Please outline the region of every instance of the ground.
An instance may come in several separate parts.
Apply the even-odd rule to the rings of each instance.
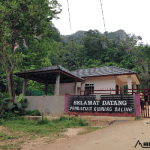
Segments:
[[[135,148],[135,146],[138,140],[143,144],[143,142],[150,142],[150,124],[147,124],[147,122],[150,122],[150,119],[142,119],[144,120],[128,121],[119,121],[115,123],[115,122],[108,126],[86,134],[82,135],[76,135],[80,132],[85,131],[85,127],[79,128],[68,128],[66,133],[62,133],[66,135],[66,137],[64,138],[60,138],[55,141],[53,141],[45,142],[47,137],[39,137],[35,139],[35,140],[29,137],[26,138],[24,143],[22,143],[22,150],[71,150],[81,150],[101,150],[99,149],[105,150],[109,150],[113,149],[118,150],[128,150],[136,149],[138,150],[143,148],[139,145]],[[0,131],[6,130],[6,128],[2,126],[0,126]],[[17,143],[17,141],[22,139],[17,139],[12,141],[14,142],[12,143]],[[11,140],[7,141],[9,142],[5,141],[6,142],[5,144],[11,144]],[[4,143],[0,142],[0,144],[4,144]],[[58,136],[60,135],[55,135]]]
[[[46,137],[42,138],[39,138],[35,140],[29,141],[31,142],[28,141],[23,144],[23,149],[21,150],[31,150],[39,148],[44,146],[45,145],[49,145],[45,143],[46,139]],[[77,135],[78,133],[83,131],[86,129],[84,128],[69,128],[67,129],[68,131],[61,134],[63,134],[67,135],[67,139]]]
[[[59,150],[86,150],[101,150],[99,149],[105,150],[109,150],[113,149],[118,150],[125,150],[129,149],[130,150],[135,149],[133,150],[137,149],[138,150],[143,148],[139,145],[135,148],[135,146],[138,140],[143,144],[143,142],[150,142],[150,125],[145,123],[150,121],[150,119],[143,119],[145,120],[141,120],[122,122],[117,124],[113,124],[105,128],[101,129],[82,135],[76,135],[66,138],[61,138],[52,143],[46,144],[45,146],[38,144],[39,147],[33,147],[29,149],[32,150]]]

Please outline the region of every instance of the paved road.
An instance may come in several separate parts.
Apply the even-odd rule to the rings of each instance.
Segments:
[[[55,142],[44,146],[40,148],[36,148],[36,150],[140,150],[144,149],[139,145],[135,148],[135,145],[138,140],[143,144],[143,142],[150,142],[150,124],[146,124],[146,122],[150,122],[150,119],[145,119],[143,120],[133,121],[129,121],[111,125],[106,128],[95,131],[84,135],[80,135],[76,136],[66,139],[60,139],[56,141]]]

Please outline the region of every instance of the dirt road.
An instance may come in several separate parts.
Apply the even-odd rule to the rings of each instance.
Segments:
[[[135,149],[135,144],[137,143],[138,139],[144,147],[143,142],[150,142],[150,124],[146,124],[146,122],[150,122],[150,119],[143,119],[145,120],[132,121],[124,122],[116,124],[111,125],[105,128],[83,135],[79,135],[64,139],[59,139],[53,143],[43,146],[39,148],[36,148],[36,150],[132,150],[132,149],[136,150],[143,149],[139,144]]]

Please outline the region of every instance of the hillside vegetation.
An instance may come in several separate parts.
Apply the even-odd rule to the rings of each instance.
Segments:
[[[19,95],[22,91],[23,79],[18,77],[14,75],[14,73],[53,65],[61,65],[66,68],[72,71],[73,70],[84,68],[88,68],[106,66],[116,66],[137,71],[139,76],[143,83],[140,87],[149,87],[150,51],[150,46],[142,43],[142,37],[132,34],[127,34],[122,28],[114,32],[108,32],[102,33],[97,30],[82,31],[78,31],[71,35],[62,35],[59,31],[53,24],[52,19],[57,18],[57,14],[61,13],[61,5],[56,1],[52,4],[52,8],[48,6],[48,0],[40,7],[38,1],[34,1],[34,4],[29,2],[30,3],[25,4],[21,1],[14,4],[13,9],[11,3],[4,3],[0,4],[6,11],[5,13],[2,13],[1,20],[2,25],[0,28],[1,35],[0,40],[1,45],[0,58],[0,78],[1,84],[6,86],[5,92],[8,92],[11,98],[15,94]],[[44,91],[45,87],[45,84],[34,81],[28,80],[27,85],[28,88],[42,90]],[[48,93],[54,93],[54,85],[48,85]],[[35,8],[31,6],[36,4],[38,11],[32,14],[32,11],[28,11],[31,10]],[[18,15],[20,18],[21,23],[14,19]],[[8,13],[15,8],[13,14]],[[24,20],[25,17],[31,17],[28,20]],[[39,19],[40,16],[43,20]],[[24,7],[26,9],[24,12]]]

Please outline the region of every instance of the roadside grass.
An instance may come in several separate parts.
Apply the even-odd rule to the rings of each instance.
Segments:
[[[19,138],[19,136],[17,136],[9,135],[4,132],[0,132],[0,141],[8,140],[16,138]]]
[[[15,150],[13,149],[17,150],[21,148],[19,145],[20,145],[20,142],[19,142],[16,144],[3,145],[1,146],[0,144],[0,149],[4,150],[11,149]]]
[[[88,123],[83,120],[82,118],[72,117],[64,117],[62,116],[58,119],[56,119],[51,121],[46,119],[37,121],[28,120],[20,117],[20,118],[15,119],[11,120],[6,120],[0,119],[0,124],[6,128],[7,130],[0,131],[0,149],[4,150],[5,149],[17,149],[21,148],[21,144],[22,144],[28,139],[33,140],[37,138],[38,137],[49,137],[48,141],[50,142],[55,140],[55,139],[66,136],[61,133],[67,131],[67,128],[71,128],[84,126],[88,126]],[[13,145],[13,140],[19,140],[14,144]]]
[[[140,116],[136,116],[135,119],[136,120],[140,120],[144,119],[144,118]]]
[[[90,132],[104,128],[106,127],[97,127],[87,126],[83,128],[85,128],[85,131],[79,132],[78,135],[81,135],[86,134]]]

